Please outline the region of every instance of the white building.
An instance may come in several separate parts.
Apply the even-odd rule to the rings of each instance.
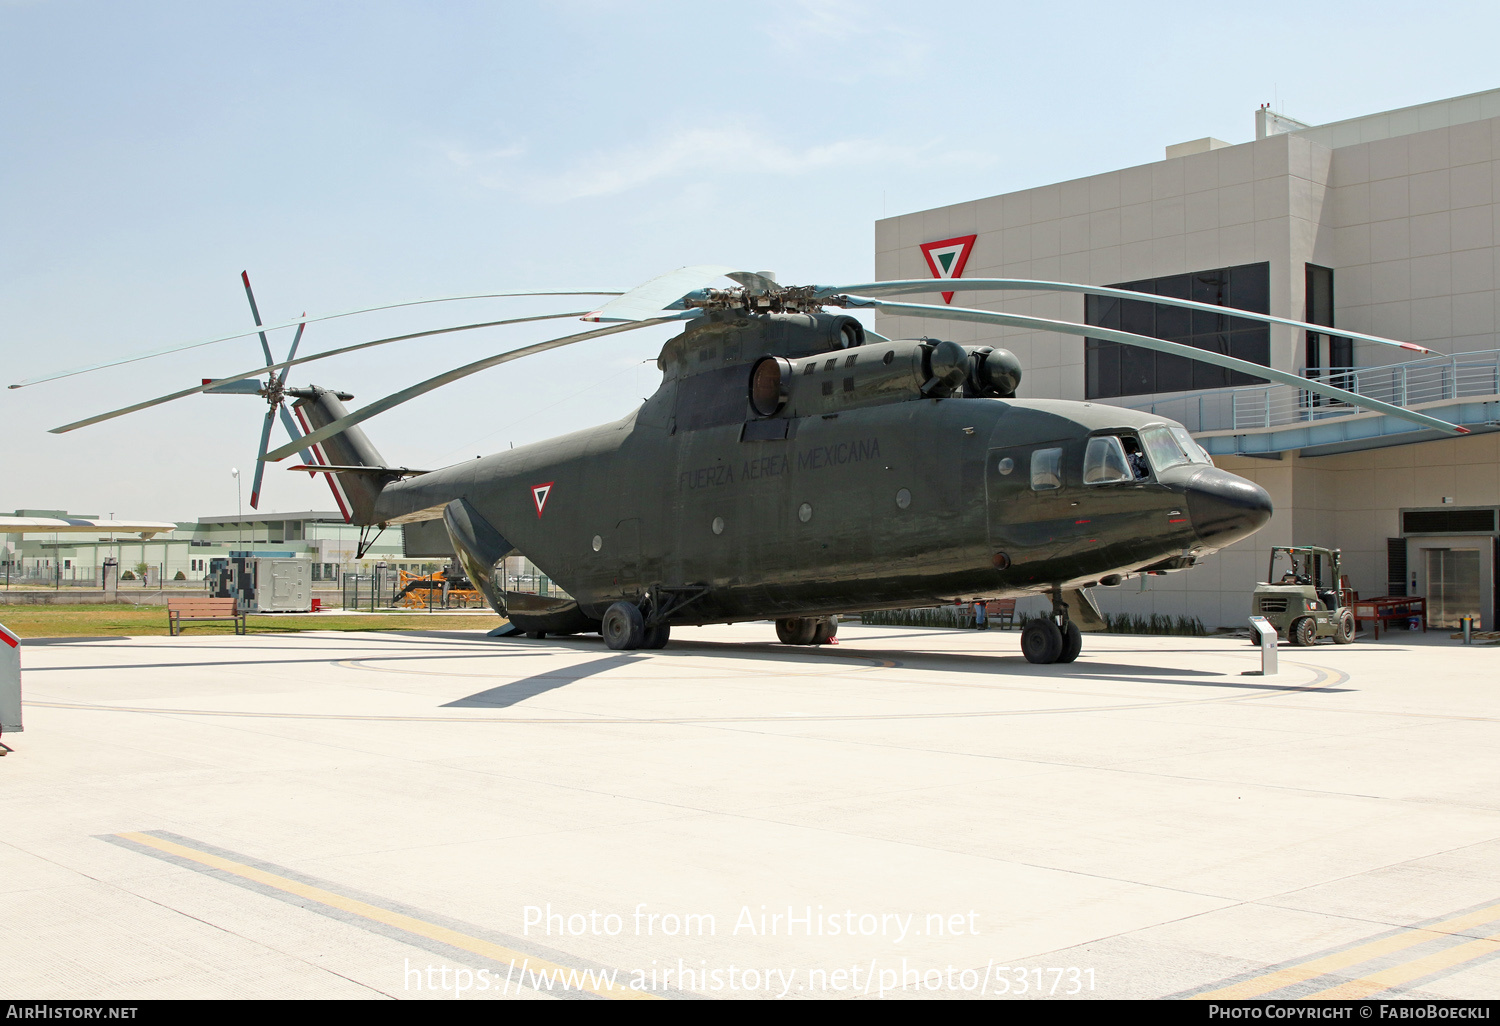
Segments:
[[[1263,484],[1276,502],[1276,516],[1258,535],[1191,570],[1098,592],[1106,610],[1198,616],[1210,627],[1244,625],[1253,584],[1263,577],[1271,544],[1313,544],[1341,548],[1351,585],[1363,596],[1425,594],[1434,621],[1474,612],[1495,629],[1500,473],[1500,345],[1497,335],[1496,240],[1500,231],[1500,89],[1315,127],[1257,111],[1255,140],[1234,146],[1210,138],[1167,148],[1167,158],[1155,163],[882,220],[876,224],[877,279],[931,277],[922,244],[974,237],[962,275],[1085,282],[1198,299],[1329,325],[1329,333],[1313,333],[1067,294],[964,292],[959,278],[953,303],[1104,325],[1209,347],[1296,373],[1333,376],[1336,384],[1466,425],[1471,437],[1443,438],[1401,420],[1311,401],[1303,389],[1229,381],[1222,370],[1169,356],[1066,336],[903,316],[882,316],[877,330],[891,337],[931,336],[1010,348],[1026,370],[1020,394],[1153,408],[1188,425],[1219,465]],[[1424,344],[1443,357],[1406,361],[1397,351],[1338,337],[1337,327]]]

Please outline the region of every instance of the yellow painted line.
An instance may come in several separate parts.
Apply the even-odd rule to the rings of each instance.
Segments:
[[[1360,999],[1487,955],[1500,951],[1500,934],[1493,934],[1487,937],[1473,940],[1388,969],[1382,970],[1308,996],[1308,1000],[1349,999]]]
[[[1242,999],[1255,997],[1372,959],[1445,937],[1457,932],[1500,918],[1500,903],[1468,914],[1339,951],[1327,956],[1285,968],[1213,991],[1193,995],[1198,999]]]
[[[173,842],[142,833],[119,833],[120,838],[236,875],[242,878],[475,954],[502,964],[512,963],[559,980],[584,976],[585,971],[572,969],[440,926]],[[612,999],[658,999],[656,995],[621,985],[583,986],[574,988]]]

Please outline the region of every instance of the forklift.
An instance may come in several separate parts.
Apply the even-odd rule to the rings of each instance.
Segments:
[[[1271,551],[1266,582],[1257,584],[1252,597],[1252,614],[1262,616],[1276,628],[1278,634],[1297,646],[1312,646],[1318,639],[1331,638],[1338,644],[1349,644],[1354,640],[1356,622],[1352,607],[1354,594],[1342,585],[1340,570],[1340,550],[1311,546],[1274,546]]]

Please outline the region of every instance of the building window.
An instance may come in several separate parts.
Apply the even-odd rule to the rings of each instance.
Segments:
[[[1337,369],[1353,367],[1353,350],[1352,339],[1308,330],[1305,334],[1305,355],[1306,377],[1318,378],[1328,374],[1331,383],[1339,387],[1347,387],[1347,375],[1335,373]],[[1305,264],[1305,322],[1334,328],[1334,273],[1332,269],[1311,264]],[[1317,406],[1330,401],[1321,396],[1313,395],[1310,400]]]
[[[1151,302],[1088,295],[1085,302],[1085,323],[1166,340],[1268,366],[1270,358],[1270,331],[1266,324],[1225,315],[1157,305]],[[1085,344],[1086,399],[1094,399],[1265,383],[1264,379],[1146,348],[1089,338]],[[1269,263],[1263,262],[1109,286],[1148,295],[1159,295],[1264,313],[1269,312]]]

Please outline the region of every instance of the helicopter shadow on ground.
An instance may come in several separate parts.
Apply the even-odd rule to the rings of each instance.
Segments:
[[[845,641],[839,648],[790,647],[772,642],[720,642],[674,639],[667,650],[638,658],[667,657],[675,653],[771,656],[780,661],[827,664],[835,660],[872,661],[900,667],[982,675],[1093,682],[1108,681],[1296,693],[1309,691],[1339,693],[1354,690],[1348,688],[1252,682],[1235,673],[1096,661],[1084,656],[1081,661],[1063,667],[1031,665],[1020,653],[947,653],[928,650],[862,650]],[[544,644],[589,649],[603,641],[595,635],[549,637]],[[583,678],[620,664],[605,660],[586,665],[599,668],[576,675]],[[538,693],[571,682],[569,677],[533,693]],[[527,680],[554,680],[558,676],[545,674]],[[917,636],[947,636],[947,632],[933,632]],[[528,644],[521,639],[503,639],[512,643]],[[1182,652],[1196,654],[1197,650],[1183,648]],[[497,694],[516,684],[493,690]],[[476,700],[487,693],[469,697]]]
[[[630,653],[621,653],[586,663],[520,679],[443,704],[442,708],[506,708],[536,696],[581,680],[634,662],[641,657]]]
[[[1018,653],[947,653],[919,650],[860,650],[846,643],[837,649],[788,651],[787,646],[771,643],[737,643],[673,640],[672,649],[696,649],[703,652],[750,652],[782,658],[798,658],[798,662],[824,662],[835,659],[890,661],[901,667],[1011,677],[1099,682],[1107,680],[1129,683],[1144,683],[1281,692],[1340,692],[1352,689],[1291,684],[1253,683],[1231,673],[1159,666],[1081,660],[1072,664],[1044,666],[1029,663]]]

